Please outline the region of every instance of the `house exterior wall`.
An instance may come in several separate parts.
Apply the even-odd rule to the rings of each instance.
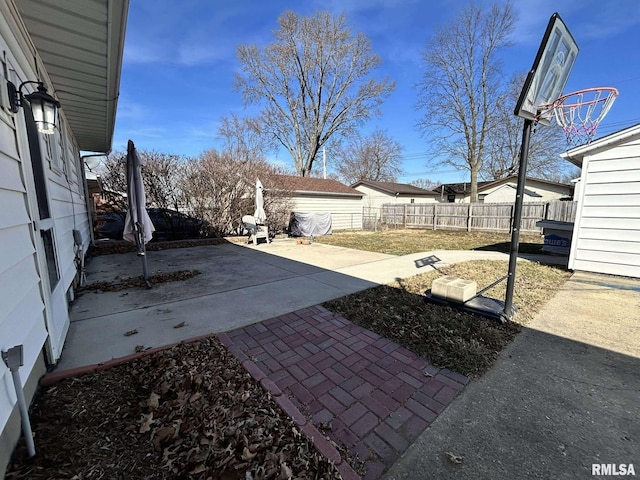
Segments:
[[[584,157],[582,166],[581,187],[569,261],[569,269],[627,276],[640,278],[640,137],[588,156]]]
[[[293,211],[304,213],[323,212],[330,212],[332,216],[332,230],[349,230],[353,229],[358,230],[362,230],[362,201],[360,197],[344,195],[328,195],[320,193],[316,194],[308,193],[297,193],[291,198]]]
[[[427,196],[403,194],[395,195],[374,189],[365,185],[360,185],[354,188],[362,193],[363,193],[362,203],[365,208],[374,209],[380,209],[384,204],[393,203],[437,203],[436,196],[434,195]]]
[[[570,197],[570,186],[549,184],[528,179],[525,185],[527,189],[542,196],[539,197],[526,197],[524,201],[543,202],[548,202],[565,198]],[[517,186],[517,182],[512,180],[484,189],[478,191],[478,195],[485,195],[491,197],[491,203],[510,203],[515,201],[515,195]],[[493,198],[499,198],[492,195],[508,185],[510,185],[514,188],[508,188],[513,192],[510,196],[506,196],[500,200],[493,200]],[[470,203],[470,195],[456,195],[456,203]],[[505,188],[505,196],[507,191]],[[485,198],[485,202],[489,203]]]
[[[484,203],[515,203],[516,191],[515,186],[505,185],[494,190],[490,193],[485,194],[484,192],[479,195],[484,195]],[[543,202],[543,198],[529,195],[525,190],[523,202]]]
[[[0,286],[0,349],[4,351],[16,345],[24,345],[24,364],[19,371],[23,385],[33,378],[44,352],[46,360],[51,363],[58,360],[69,322],[66,296],[76,276],[73,228],[81,232],[85,252],[89,242],[89,224],[78,148],[71,134],[64,125],[64,114],[60,115],[63,125],[61,131],[47,139],[39,133],[43,167],[42,172],[49,202],[50,216],[44,220],[40,219],[34,183],[34,174],[26,131],[24,108],[14,114],[7,109],[6,82],[10,79],[17,87],[22,81],[37,79],[47,83],[47,75],[37,56],[38,74],[33,64],[34,54],[15,9],[10,8],[10,2],[0,2],[0,47],[5,54],[0,81],[2,100],[0,104],[0,243]],[[0,434],[3,445],[16,443],[21,430],[7,427],[10,417],[17,407],[12,377],[4,362],[0,362]],[[41,227],[52,232],[53,247],[59,279],[52,292],[50,287],[46,256],[41,235]],[[1,472],[7,465],[0,465]]]

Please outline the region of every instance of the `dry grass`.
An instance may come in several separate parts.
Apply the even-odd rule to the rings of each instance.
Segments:
[[[514,319],[517,323],[502,324],[498,321],[477,316],[449,307],[430,304],[424,301],[424,292],[430,288],[433,280],[441,275],[446,274],[477,281],[479,291],[507,272],[507,262],[497,261],[474,261],[453,265],[444,269],[415,276],[389,285],[376,287],[325,303],[325,307],[339,313],[355,323],[393,340],[438,365],[472,377],[478,377],[488,370],[504,347],[513,339],[520,329],[520,324],[526,324],[539,310],[570,275],[566,270],[530,262],[518,262],[514,298],[514,303],[519,309]],[[503,282],[486,292],[485,296],[503,299],[507,285]]]
[[[431,230],[406,229],[404,230],[390,230],[374,232],[339,232],[328,236],[316,237],[317,242],[338,246],[394,255],[400,255],[437,250],[491,250],[508,252],[511,239],[510,234],[502,233]],[[520,252],[527,253],[540,253],[543,239],[541,235],[521,235],[520,242]]]

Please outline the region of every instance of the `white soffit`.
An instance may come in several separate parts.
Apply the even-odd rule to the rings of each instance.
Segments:
[[[54,94],[60,102],[62,109],[81,150],[100,152],[107,152],[111,149],[118,98],[128,4],[129,0],[14,0],[31,38],[37,49],[54,87]]]

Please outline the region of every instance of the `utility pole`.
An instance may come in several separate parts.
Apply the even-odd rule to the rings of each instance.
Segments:
[[[327,178],[326,173],[326,153],[324,145],[323,148],[323,178],[325,179]]]

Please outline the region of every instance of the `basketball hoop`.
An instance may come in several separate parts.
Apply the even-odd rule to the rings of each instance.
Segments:
[[[540,107],[538,117],[548,119],[554,116],[557,122],[563,130],[566,136],[568,144],[575,146],[585,144],[589,144],[595,135],[598,125],[607,114],[619,93],[617,89],[612,87],[599,87],[580,90],[560,97],[552,103]]]

